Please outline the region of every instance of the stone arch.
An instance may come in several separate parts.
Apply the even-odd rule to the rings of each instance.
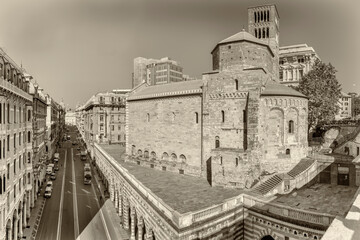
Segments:
[[[156,154],[153,150],[150,155],[151,159],[156,159]]]
[[[132,145],[131,152],[131,156],[132,154],[134,157],[135,154],[136,149],[135,151],[136,147],[135,145]]]
[[[267,122],[267,129],[269,145],[274,145],[283,144],[284,128],[284,111],[280,108],[272,108],[270,111],[269,116]]]
[[[146,150],[144,152],[144,158],[149,159],[149,152],[150,151]]]
[[[272,237],[272,239],[276,240],[279,240],[280,239],[279,236],[275,235],[277,234],[273,232],[270,228],[265,228],[267,229],[263,229],[258,233],[256,238],[260,240],[267,240],[271,239],[271,238],[263,238],[267,236]]]
[[[168,160],[169,156],[167,152],[164,152],[162,155],[162,160]]]
[[[137,152],[138,156],[142,157],[142,150],[140,149],[139,148]]]
[[[287,112],[286,115],[286,123],[287,121],[286,127],[286,131],[288,134],[288,139],[286,139],[290,142],[295,142],[298,140],[299,126],[299,111],[298,109],[294,107],[290,107]],[[293,126],[293,129],[290,129],[291,125]]]
[[[171,161],[177,161],[177,159],[178,159],[176,154],[174,153],[172,153],[171,156]]]
[[[186,163],[186,159],[185,155],[181,154],[179,157],[179,158],[182,163]]]

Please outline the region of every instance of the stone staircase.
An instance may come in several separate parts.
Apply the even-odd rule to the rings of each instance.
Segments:
[[[351,133],[344,136],[337,140],[337,145],[333,147],[335,148],[338,148],[342,146],[344,144],[350,140],[354,139],[360,132],[360,125],[358,126],[357,126],[355,130]]]
[[[306,158],[302,159],[301,159],[299,163],[296,165],[287,173],[290,177],[295,178],[300,174],[310,167],[315,161],[314,159]]]
[[[275,188],[277,186],[283,181],[283,174],[275,174],[275,175],[271,177],[264,182],[259,185],[256,187],[255,188],[253,192],[261,195],[265,195]]]
[[[311,167],[316,161],[316,160],[309,158],[304,158],[299,161],[288,173],[276,174],[271,177],[264,182],[259,184],[260,185],[256,186],[252,192],[256,194],[259,194],[264,196],[268,194],[282,183],[285,178],[290,179],[294,179]]]

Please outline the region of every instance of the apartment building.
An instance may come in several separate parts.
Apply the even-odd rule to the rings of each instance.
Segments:
[[[1,48],[0,50],[0,153],[0,239],[17,239],[22,236],[23,230],[27,224],[27,220],[30,216],[30,209],[34,204],[33,177],[33,165],[32,167],[33,151],[32,141],[33,135],[32,117],[33,107],[32,103],[33,98],[29,93],[29,83],[23,69],[16,64]]]
[[[127,93],[131,90],[125,89],[123,90],[113,90],[112,92],[100,93],[93,96],[81,107],[77,108],[76,112],[78,113],[78,119],[83,119],[83,127],[78,123],[78,128],[83,129],[84,138],[87,144],[96,143],[100,143],[119,144],[125,146],[125,129],[126,113],[125,109]]]

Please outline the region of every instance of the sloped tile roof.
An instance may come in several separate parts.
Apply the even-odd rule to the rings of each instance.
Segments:
[[[273,82],[274,81],[269,81],[265,86],[265,90],[260,94],[263,96],[292,96],[297,97],[308,98],[305,95],[291,88],[286,86],[279,83]]]
[[[201,86],[203,85],[203,81],[201,80],[190,80],[192,81],[187,81],[172,83],[157,85],[148,86],[141,89],[139,91],[135,92],[128,97],[128,101],[135,100],[153,98],[172,96],[183,95],[199,94],[203,92]]]

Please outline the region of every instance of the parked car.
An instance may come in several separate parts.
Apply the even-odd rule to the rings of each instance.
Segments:
[[[53,182],[52,181],[48,181],[46,185],[46,188],[50,187],[52,191],[53,187]]]
[[[56,174],[55,173],[51,173],[50,179],[52,180],[56,180]]]
[[[46,198],[50,198],[52,194],[52,188],[50,187],[46,187],[44,194],[45,199]]]
[[[59,167],[57,166],[55,166],[54,170],[57,171],[59,171]]]

